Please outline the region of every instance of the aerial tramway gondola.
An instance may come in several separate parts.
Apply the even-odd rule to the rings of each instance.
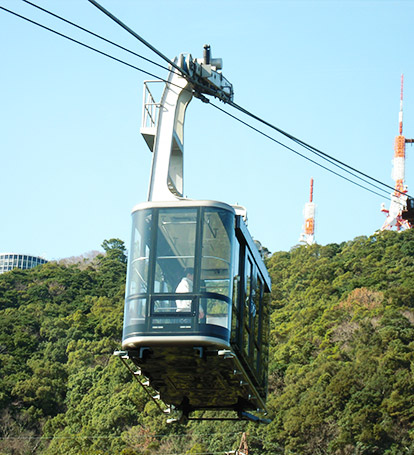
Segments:
[[[185,111],[193,96],[213,95],[225,102],[233,99],[233,87],[221,74],[221,59],[211,59],[209,46],[205,46],[204,58],[198,59],[182,54],[174,60],[160,102],[156,103],[151,94],[149,81],[144,84],[144,101],[142,134],[153,154],[153,159],[148,201],[137,205],[133,210],[132,240],[129,255],[122,348],[118,355],[134,363],[134,373],[147,377],[151,388],[158,391],[163,402],[180,411],[185,418],[194,410],[234,410],[240,418],[262,420],[246,411],[265,411],[267,384],[270,279],[257,245],[252,239],[246,226],[246,214],[244,208],[210,200],[201,201],[188,199],[183,196],[183,135]]]

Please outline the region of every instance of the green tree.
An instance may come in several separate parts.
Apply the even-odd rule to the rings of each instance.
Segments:
[[[104,240],[101,246],[105,250],[106,254],[109,258],[113,260],[117,260],[125,265],[127,261],[126,248],[123,241],[119,239],[113,238],[108,240]]]

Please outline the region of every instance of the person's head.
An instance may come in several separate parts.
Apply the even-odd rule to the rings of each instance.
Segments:
[[[186,268],[184,272],[185,276],[186,277],[190,279],[192,281],[193,281],[194,273],[194,269],[192,268]]]

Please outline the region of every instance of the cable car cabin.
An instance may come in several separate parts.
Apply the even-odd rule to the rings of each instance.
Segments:
[[[144,82],[144,100],[141,133],[153,155],[148,197],[148,202],[137,205],[133,211],[133,231],[129,258],[123,336],[121,359],[129,358],[138,368],[134,375],[142,374],[149,379],[149,385],[158,392],[163,401],[181,411],[184,417],[197,409],[235,410],[239,417],[264,421],[245,412],[251,410],[264,410],[267,388],[268,341],[270,280],[261,256],[247,229],[239,210],[224,203],[212,201],[196,201],[184,198],[184,128],[185,112],[193,96],[206,101],[206,96],[213,96],[224,102],[233,102],[233,85],[221,74],[222,61],[211,57],[210,46],[205,45],[203,59],[193,59],[190,54],[181,54],[172,62],[160,101],[156,103],[149,87],[154,81]],[[138,381],[148,393],[146,382]]]
[[[270,279],[260,254],[247,229],[242,217],[236,213],[234,208],[222,202],[181,200],[174,202],[145,202],[133,209],[133,231],[129,261],[122,347],[150,381],[151,387],[158,391],[163,401],[184,412],[184,416],[196,409],[213,409],[234,410],[242,414],[245,410],[265,410],[267,385]]]

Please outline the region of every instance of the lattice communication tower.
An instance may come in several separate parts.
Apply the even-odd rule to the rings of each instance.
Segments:
[[[304,210],[304,214],[305,222],[303,227],[303,231],[299,239],[300,242],[305,244],[312,245],[315,243],[315,205],[313,201],[313,187],[314,181],[311,177],[310,186],[310,198],[309,202],[305,204]]]
[[[398,231],[409,229],[414,225],[409,221],[410,217],[406,215],[411,211],[407,209],[407,187],[404,182],[405,178],[405,143],[414,143],[414,139],[406,139],[403,135],[403,87],[404,77],[402,74],[401,79],[401,93],[400,100],[399,123],[399,134],[395,139],[392,177],[395,182],[395,189],[391,196],[390,208],[386,210],[384,202],[381,207],[381,211],[387,215],[386,219],[381,230],[390,230],[394,228]],[[409,200],[409,206],[413,200]]]

